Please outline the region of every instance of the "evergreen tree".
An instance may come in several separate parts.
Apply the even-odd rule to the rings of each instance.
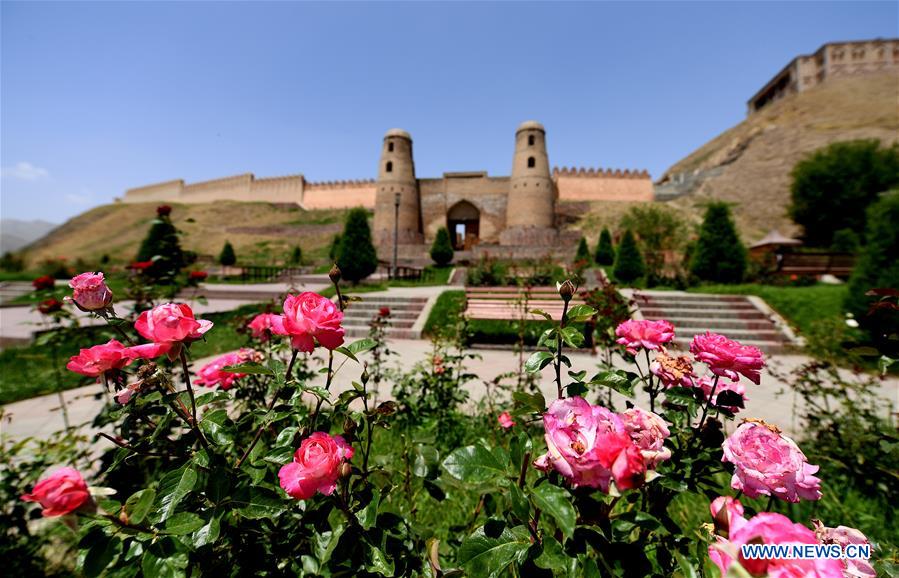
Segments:
[[[332,239],[329,249],[328,255],[330,260],[333,262],[336,262],[339,251],[340,244],[341,240],[341,234],[336,234]]]
[[[595,262],[599,265],[603,265],[608,266],[614,264],[615,254],[609,229],[604,227],[599,237],[595,254]]]
[[[290,265],[300,265],[302,262],[302,250],[300,246],[295,246],[292,251],[290,258]]]
[[[579,242],[574,259],[574,263],[583,263],[583,267],[589,266],[592,260],[589,249],[586,239],[582,236]]]
[[[368,220],[368,212],[362,208],[354,208],[348,213],[343,234],[339,246],[337,258],[337,264],[341,271],[343,279],[355,283],[367,277],[376,271],[378,263],[377,255],[373,245]]]
[[[632,232],[628,228],[625,232],[619,245],[618,250],[614,264],[613,273],[616,280],[625,283],[633,283],[645,275],[645,266],[644,261]]]
[[[889,289],[896,290],[899,285],[899,196],[899,190],[884,194],[880,200],[871,205],[867,211],[865,241],[848,284],[848,292],[846,306],[864,328],[868,330],[884,354],[895,355],[897,347],[895,339],[891,342],[888,336],[899,334],[899,311],[889,307],[880,307],[869,314],[870,308],[880,297],[866,295],[870,291],[876,289]]]
[[[233,247],[229,241],[226,241],[219,256],[219,263],[223,266],[233,266],[237,261],[235,252]]]
[[[140,262],[153,261],[153,265],[144,270],[144,274],[158,281],[173,280],[186,264],[184,252],[181,248],[177,231],[170,218],[171,207],[164,205],[157,208],[157,217],[140,246],[136,260]]]
[[[723,283],[737,283],[742,281],[747,267],[747,252],[738,235],[727,204],[722,202],[713,202],[708,205],[692,257],[691,266],[692,274],[702,280]]]
[[[449,264],[453,260],[454,252],[450,240],[449,234],[445,226],[438,229],[430,251],[430,255],[433,261],[439,266],[444,266]]]
[[[859,237],[854,230],[846,228],[834,232],[833,239],[831,246],[831,251],[842,253],[855,253],[858,251],[860,243]]]

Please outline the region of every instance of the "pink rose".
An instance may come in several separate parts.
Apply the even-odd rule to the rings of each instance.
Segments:
[[[647,468],[652,469],[661,462],[671,458],[671,450],[664,446],[664,441],[669,437],[670,433],[665,421],[657,414],[634,407],[621,413],[620,417],[625,429],[633,442],[639,448]]]
[[[248,325],[251,330],[253,337],[264,341],[268,341],[272,334],[285,334],[283,323],[284,319],[282,315],[267,313],[263,313],[256,316]]]
[[[293,498],[303,500],[311,498],[317,491],[325,495],[330,495],[335,488],[343,461],[351,459],[354,453],[353,448],[340,436],[331,436],[324,432],[315,432],[303,441],[294,456],[293,462],[285,465],[279,471],[280,486]]]
[[[73,290],[73,294],[72,299],[79,308],[85,311],[98,311],[107,309],[113,299],[113,294],[106,284],[102,273],[85,272],[71,279],[69,285]]]
[[[70,467],[63,467],[37,483],[31,492],[22,496],[23,501],[39,502],[43,508],[42,515],[48,517],[64,515],[73,512],[91,499],[86,483],[78,471]]]
[[[666,388],[679,387],[693,387],[696,376],[691,362],[688,357],[684,356],[675,357],[670,355],[663,349],[660,353],[656,355],[655,359],[650,366],[650,371],[659,378],[661,382]]]
[[[515,423],[512,418],[508,411],[503,411],[498,417],[498,422],[501,427],[505,429],[509,429],[515,425]]]
[[[126,405],[135,396],[141,393],[144,389],[144,384],[141,380],[135,383],[129,384],[114,394],[114,400],[121,405]]]
[[[193,383],[209,387],[220,386],[222,390],[227,390],[231,388],[236,380],[245,376],[246,374],[238,373],[234,373],[222,371],[224,367],[240,365],[254,359],[256,352],[250,349],[243,348],[238,352],[229,353],[219,357],[202,367],[198,372],[198,377]]]
[[[340,326],[344,315],[332,301],[313,292],[304,292],[298,295],[288,295],[284,302],[283,309],[284,313],[283,328],[284,334],[291,336],[291,345],[293,349],[309,353],[313,351],[316,341],[331,351],[344,343],[344,329]]]
[[[134,360],[131,350],[115,339],[112,339],[105,344],[98,345],[85,349],[81,349],[78,355],[72,356],[66,366],[71,371],[90,377],[98,377],[111,370],[120,370]]]
[[[747,497],[754,498],[762,495],[775,496],[786,501],[797,502],[801,499],[816,500],[821,498],[820,480],[813,475],[819,468],[808,463],[806,457],[793,440],[781,434],[778,428],[760,421],[744,421],[723,443],[723,461],[733,464],[735,468],[731,484],[732,488],[743,491]]]
[[[708,365],[711,372],[715,374],[735,381],[739,380],[740,373],[757,385],[760,383],[760,371],[765,365],[764,359],[760,350],[751,346],[745,346],[722,335],[709,332],[698,334],[694,336],[690,346],[690,350],[698,360]]]
[[[714,378],[710,376],[704,376],[697,381],[695,385],[703,391],[704,397],[707,400],[714,406],[718,407],[718,399],[721,393],[725,391],[729,391],[740,396],[744,402],[748,400],[745,395],[746,387],[739,381],[732,381],[725,379],[719,379],[715,391],[714,396],[710,399],[714,382]],[[722,405],[721,407],[735,413],[739,412],[741,408],[736,406]]]
[[[709,547],[710,558],[719,567],[722,576],[728,575],[729,569],[735,561],[732,555],[736,555],[738,563],[752,576],[767,576],[771,578],[842,578],[841,565],[839,560],[818,559],[814,560],[774,559],[745,559],[740,551],[741,546],[747,544],[818,544],[815,533],[801,524],[794,523],[787,517],[777,513],[762,512],[750,519],[731,528],[728,539],[719,538],[717,543]]]
[[[597,487],[608,493],[610,483],[613,479],[619,491],[640,485],[645,477],[645,467],[640,450],[631,440],[620,417],[604,407],[591,405],[580,396],[554,400],[543,417],[548,452],[533,462],[536,468],[546,471],[553,468],[570,481],[574,487],[581,486]]]
[[[628,353],[635,355],[639,349],[643,348],[647,350],[657,350],[663,345],[672,341],[675,337],[673,324],[665,320],[654,321],[646,320],[628,320],[618,325],[615,332],[618,337],[617,343],[624,345]]]
[[[181,344],[185,342],[191,342],[201,338],[214,324],[207,320],[196,320],[190,306],[183,304],[167,303],[156,307],[151,310],[142,312],[135,323],[135,328],[140,335],[158,345],[167,346],[160,349],[160,353],[167,353],[171,358],[175,358],[180,352]]]
[[[868,545],[869,541],[863,533],[853,527],[839,526],[835,528],[827,528],[818,520],[812,520],[816,536],[819,542],[823,544],[838,544],[844,549],[849,545]],[[841,559],[843,578],[875,578],[877,573],[868,560],[860,559]]]
[[[718,496],[710,505],[710,510],[715,523],[716,530],[722,535],[726,537],[731,531],[735,531],[747,521],[743,518],[744,510],[742,504],[735,498],[728,496]]]

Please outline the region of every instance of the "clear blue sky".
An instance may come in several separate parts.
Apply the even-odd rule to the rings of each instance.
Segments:
[[[61,220],[121,195],[126,188],[176,178],[196,181],[250,171],[261,177],[303,172],[310,181],[375,177],[382,133],[397,126],[413,133],[418,176],[439,176],[443,171],[484,170],[500,176],[510,171],[514,129],[522,121],[534,118],[546,124],[551,164],[648,169],[654,178],[701,144],[745,118],[745,101],[790,59],[830,41],[897,36],[897,2],[834,2],[424,3],[47,3],[2,1],[1,111],[2,217]]]

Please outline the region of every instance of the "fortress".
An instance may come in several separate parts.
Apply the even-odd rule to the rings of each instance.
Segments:
[[[570,168],[550,168],[546,143],[546,131],[540,123],[529,121],[520,125],[515,133],[511,176],[490,176],[485,172],[448,172],[437,178],[418,178],[415,171],[412,136],[400,128],[388,131],[383,139],[377,179],[319,183],[307,182],[302,175],[258,179],[251,173],[216,180],[187,184],[181,179],[127,190],[122,201],[127,203],[150,202],[201,203],[225,200],[298,204],[306,209],[342,208],[360,206],[374,210],[373,237],[382,258],[391,255],[395,230],[403,258],[420,258],[441,227],[447,227],[456,250],[478,252],[481,247],[500,246],[505,253],[526,256],[535,247],[545,247],[547,252],[570,245],[580,237],[560,234],[558,204],[565,201],[616,201],[647,202],[653,200],[653,184],[647,171]]]

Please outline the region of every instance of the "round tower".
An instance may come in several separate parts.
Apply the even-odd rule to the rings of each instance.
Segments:
[[[400,129],[390,129],[384,137],[378,174],[374,220],[374,240],[378,248],[380,256],[385,257],[392,252],[395,222],[396,220],[398,244],[414,244],[423,242],[418,185],[415,174],[412,147],[412,140],[409,133]],[[395,204],[399,197],[398,214]]]
[[[500,236],[501,243],[505,245],[522,245],[545,244],[555,238],[555,202],[556,194],[550,171],[546,147],[546,136],[544,127],[536,121],[528,121],[521,124],[516,131],[514,156],[506,212],[506,229]]]

